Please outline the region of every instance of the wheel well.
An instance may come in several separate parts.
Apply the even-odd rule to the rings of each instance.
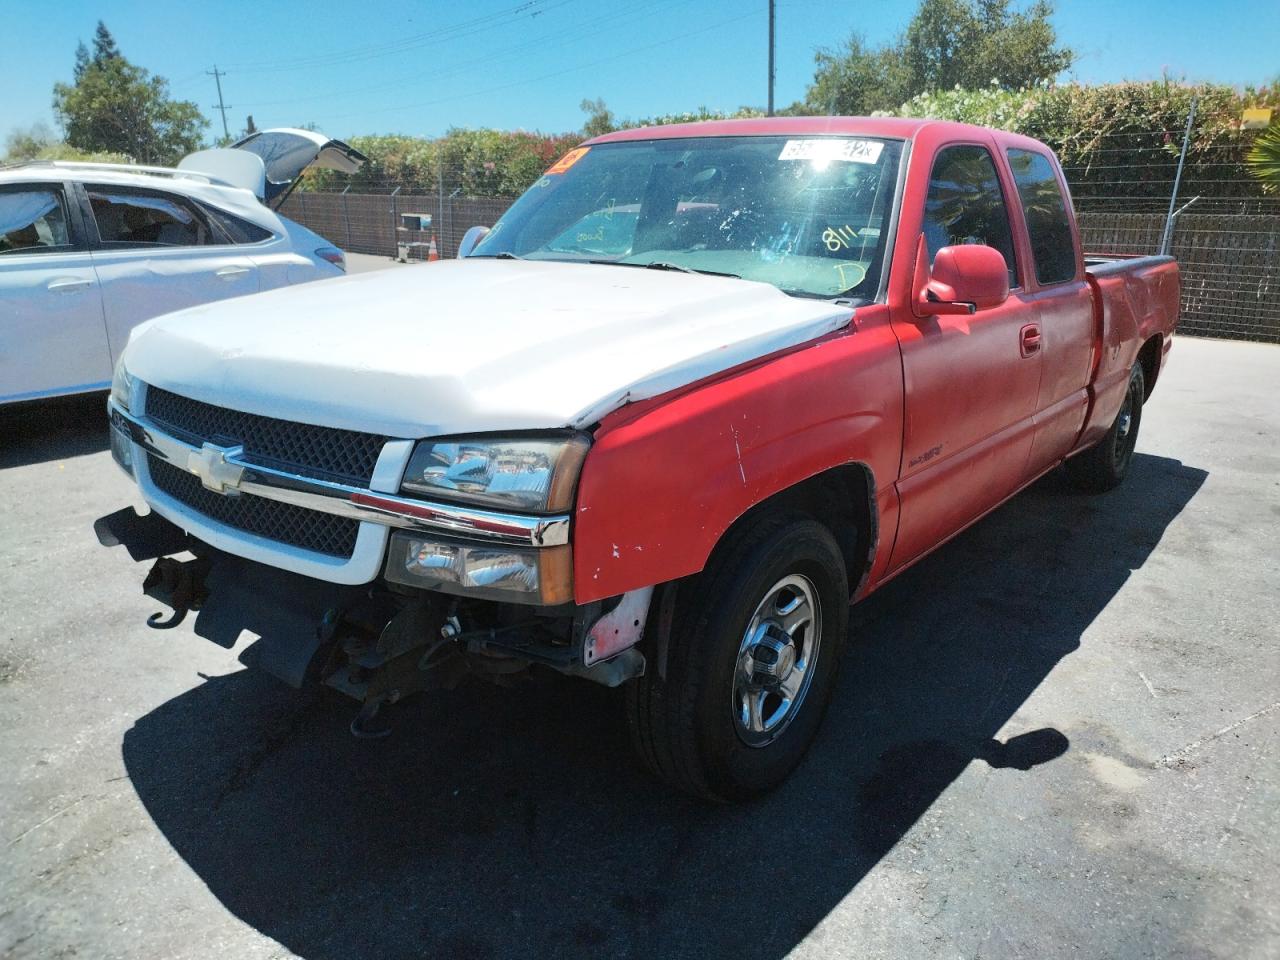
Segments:
[[[1138,362],[1141,363],[1144,375],[1144,401],[1151,396],[1159,372],[1162,343],[1162,334],[1156,334],[1144,343],[1138,354]]]
[[[861,585],[871,568],[878,534],[874,479],[870,468],[861,463],[850,463],[835,467],[813,476],[762,501],[737,519],[720,540],[723,544],[741,527],[756,520],[762,513],[780,510],[798,510],[808,514],[828,526],[837,541],[845,562],[851,596]]]

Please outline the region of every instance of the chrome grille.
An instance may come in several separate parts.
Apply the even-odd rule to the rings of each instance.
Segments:
[[[360,523],[355,520],[249,495],[225,496],[206,489],[197,477],[155,456],[148,456],[148,463],[151,479],[157,489],[213,521],[242,531],[313,552],[346,559],[352,556]]]
[[[369,486],[378,457],[389,438],[374,434],[328,428],[251,414],[219,407],[189,398],[149,385],[146,392],[145,415],[167,431],[196,446],[209,442],[222,446],[244,446],[243,458],[259,465],[323,480],[335,481],[361,487]]]

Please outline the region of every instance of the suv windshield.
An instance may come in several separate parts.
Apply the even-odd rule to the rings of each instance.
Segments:
[[[600,263],[720,274],[769,283],[794,296],[873,298],[878,287],[901,148],[899,141],[866,138],[750,136],[615,142],[576,149],[559,161],[519,199],[478,246],[471,256]]]

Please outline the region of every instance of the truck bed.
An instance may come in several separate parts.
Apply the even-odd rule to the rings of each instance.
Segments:
[[[1168,351],[1179,313],[1180,295],[1180,274],[1174,257],[1162,255],[1140,255],[1094,254],[1085,252],[1086,276],[1093,290],[1098,349],[1095,355],[1091,407],[1087,424],[1081,438],[1081,447],[1099,438],[1111,423],[1123,398],[1130,370],[1141,355],[1150,360],[1145,366],[1147,395],[1151,392]]]

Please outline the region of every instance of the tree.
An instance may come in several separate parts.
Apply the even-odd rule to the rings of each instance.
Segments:
[[[94,44],[93,63],[100,66],[109,60],[121,57],[114,38],[103,21],[99,20],[95,32]]]
[[[616,129],[615,117],[602,98],[593,99],[583,99],[580,104],[580,109],[587,115],[587,119],[582,128],[583,136],[590,138],[611,132]]]
[[[1056,34],[1049,20],[1053,8],[1047,0],[1038,0],[1025,10],[1011,10],[1009,0],[923,0],[902,37],[887,45],[871,48],[856,33],[840,49],[816,51],[814,80],[806,94],[805,105],[810,111],[855,114],[894,110],[906,101],[922,93],[959,87],[1018,89],[1053,79],[1073,63],[1074,53],[1056,44]]]
[[[874,49],[868,47],[860,35],[854,34],[837,50],[820,50],[815,53],[815,77],[806,94],[805,106],[810,112],[822,114],[868,115],[876,111],[892,111],[912,96],[910,78],[898,45]]]
[[[75,58],[73,72],[74,79],[78,82],[90,65],[90,57],[88,49],[81,40],[76,47]]]
[[[58,139],[46,124],[37,122],[28,128],[15,128],[6,136],[4,160],[8,162],[17,162],[40,158],[42,153],[58,143]]]
[[[83,44],[76,52],[73,84],[57,83],[54,87],[53,108],[70,147],[80,151],[123,154],[143,163],[171,164],[199,147],[207,122],[194,102],[170,99],[167,81],[126,60],[105,25],[100,22],[94,39],[92,58],[83,55]]]
[[[128,157],[102,152],[88,152],[77,150],[62,142],[48,126],[42,123],[37,123],[27,128],[15,128],[5,137],[5,149],[0,163],[11,163],[34,160],[73,160],[107,162],[128,162]]]
[[[1004,89],[1018,89],[1052,79],[1072,64],[1075,55],[1067,48],[1055,46],[1056,34],[1049,18],[1053,10],[1048,0],[1038,0],[1025,11],[1009,11],[1009,0],[924,0],[907,29],[903,50],[915,93],[959,87],[975,88],[994,83]]]

